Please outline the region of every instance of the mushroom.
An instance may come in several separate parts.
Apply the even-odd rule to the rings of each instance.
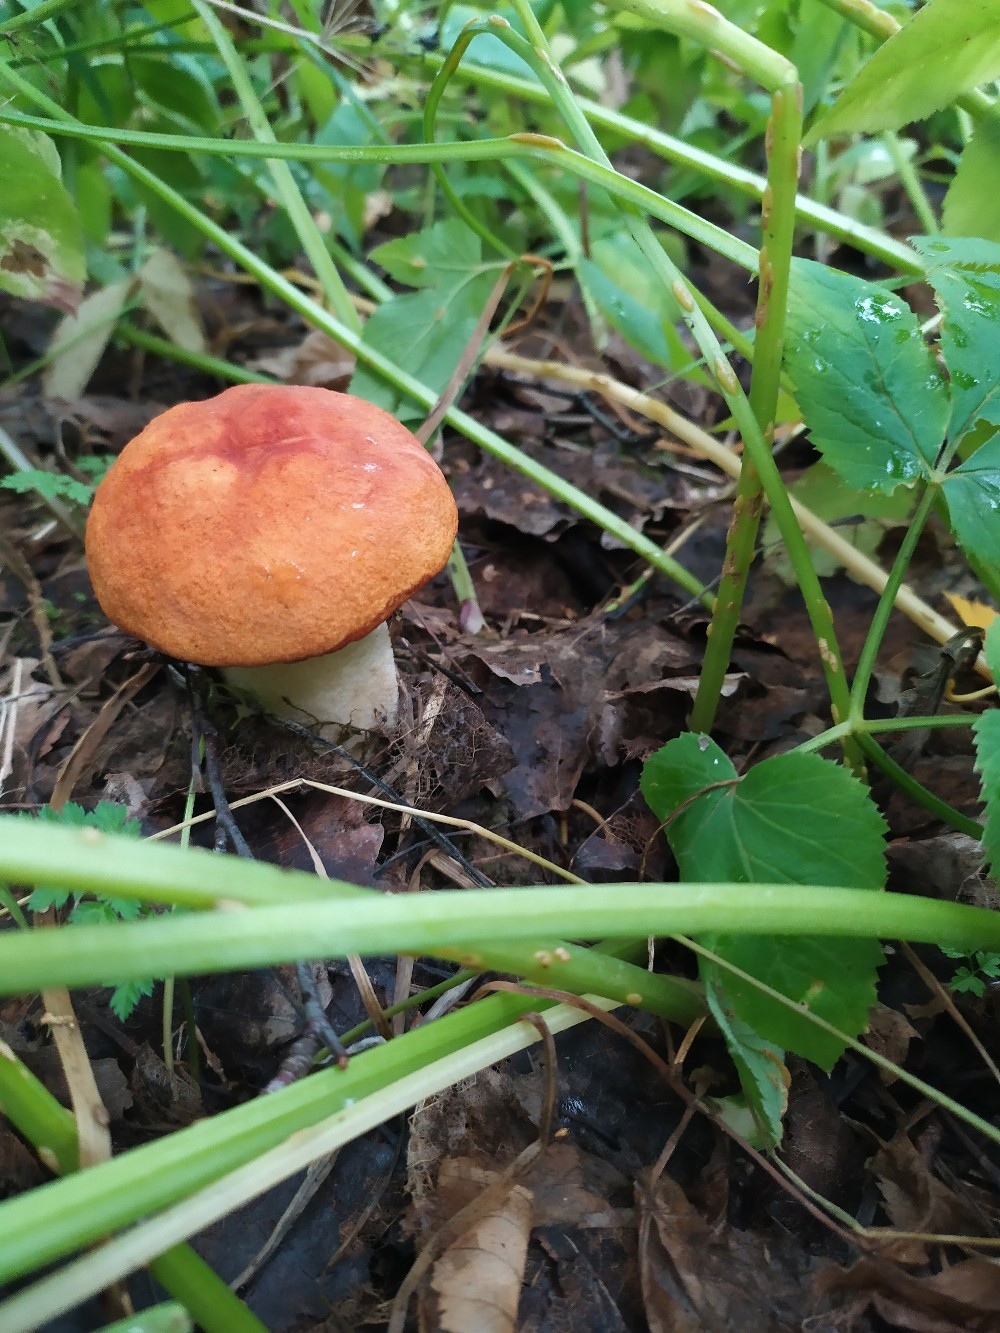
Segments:
[[[97,489],[85,534],[90,578],[101,607],[114,625],[175,658],[222,669],[227,681],[254,694],[269,711],[339,733],[395,723],[398,686],[386,618],[446,564],[457,530],[457,509],[447,481],[423,445],[389,413],[355,396],[316,388],[278,385],[241,385],[206,401],[183,403],[161,414],[124,448]]]

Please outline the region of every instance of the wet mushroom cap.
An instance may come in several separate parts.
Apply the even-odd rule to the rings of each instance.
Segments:
[[[250,666],[297,661],[334,651],[365,636],[446,564],[457,530],[457,509],[444,476],[420,442],[388,412],[354,396],[318,388],[244,384],[205,401],[180,404],[157,417],[121,452],[97,490],[85,534],[88,566],[96,597],[110,620],[126,632],[175,657],[209,666]]]

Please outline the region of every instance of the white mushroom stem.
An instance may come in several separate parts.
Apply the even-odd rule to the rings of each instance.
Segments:
[[[344,728],[364,732],[381,725],[393,726],[398,712],[398,683],[388,626],[382,622],[369,635],[335,652],[296,662],[250,667],[224,667],[223,674],[228,683],[253,695],[272,714],[294,720],[330,739],[337,739]]]

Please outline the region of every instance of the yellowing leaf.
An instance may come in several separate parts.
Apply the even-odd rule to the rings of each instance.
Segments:
[[[1000,612],[982,603],[976,602],[945,591],[945,596],[950,603],[964,625],[978,628],[987,629],[1000,616]]]

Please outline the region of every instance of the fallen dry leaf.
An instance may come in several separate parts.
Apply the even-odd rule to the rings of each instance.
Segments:
[[[428,1286],[423,1291],[420,1307],[420,1326],[423,1333],[510,1333],[516,1327],[517,1311],[533,1217],[532,1193],[522,1185],[514,1184],[501,1204],[450,1245],[433,1266]]]

